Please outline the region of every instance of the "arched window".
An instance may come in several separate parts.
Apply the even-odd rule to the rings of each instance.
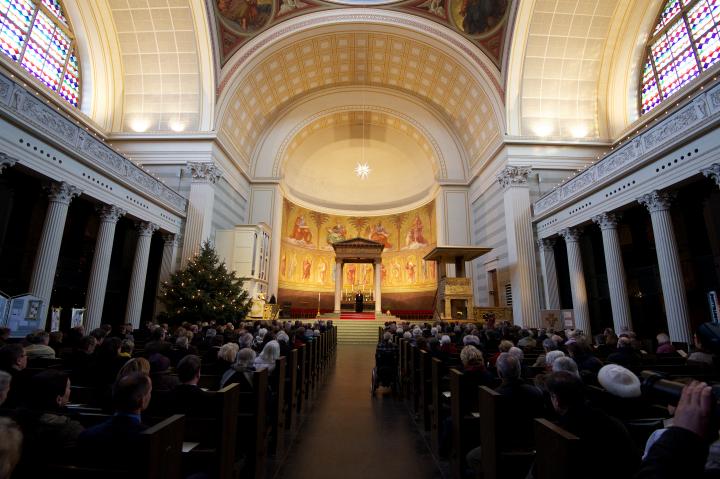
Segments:
[[[33,76],[73,106],[78,107],[80,99],[80,73],[74,37],[59,0],[0,0],[0,51],[19,64]]]
[[[664,4],[647,47],[647,55],[644,65],[641,88],[641,114],[648,112],[714,64],[720,59],[720,30],[718,26],[720,19],[720,0],[668,0]]]

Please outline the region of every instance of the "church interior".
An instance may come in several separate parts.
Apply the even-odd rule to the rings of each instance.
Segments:
[[[720,380],[720,0],[0,0],[0,438],[0,477],[113,477],[254,479],[417,476],[425,478],[715,477],[720,474],[716,385]]]

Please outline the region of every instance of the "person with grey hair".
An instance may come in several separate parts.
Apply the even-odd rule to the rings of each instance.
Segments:
[[[494,390],[503,396],[502,400],[508,411],[513,411],[513,414],[507,415],[504,419],[503,430],[508,432],[502,436],[502,444],[497,446],[506,449],[517,450],[532,449],[534,434],[534,418],[545,416],[543,396],[541,392],[537,387],[524,383],[521,377],[521,365],[518,358],[509,353],[502,353],[497,358],[496,365],[498,374],[503,383]],[[477,472],[482,470],[482,450],[480,446],[468,452],[466,459],[468,466]]]
[[[256,358],[254,363],[256,370],[268,369],[268,373],[271,374],[274,370],[276,361],[280,356],[280,346],[276,340],[271,340],[266,343],[261,353]]]
[[[552,372],[565,371],[575,375],[579,378],[581,377],[579,373],[577,365],[573,359],[569,357],[565,356],[561,356],[554,360],[552,364]]]
[[[558,346],[556,342],[550,338],[543,339],[542,345],[544,350],[544,354],[540,354],[536,360],[532,367],[545,367],[545,358],[547,353],[557,350]]]
[[[545,361],[544,365],[547,370],[550,371],[555,360],[562,357],[566,357],[564,352],[557,350],[548,352],[545,356]]]
[[[248,347],[240,350],[237,354],[236,359],[232,366],[222,375],[220,382],[220,389],[229,384],[235,383],[239,384],[241,392],[249,392],[253,390],[253,372],[256,370],[254,364],[256,357],[255,351]]]

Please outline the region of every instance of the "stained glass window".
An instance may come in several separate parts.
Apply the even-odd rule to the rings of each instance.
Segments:
[[[642,115],[652,109],[720,60],[720,0],[667,0],[663,4],[651,38],[648,42],[648,48],[641,79],[641,89],[640,108]]]
[[[74,39],[62,6],[59,0],[0,0],[0,51],[19,64],[31,75],[70,104],[77,107],[80,100],[80,72]]]

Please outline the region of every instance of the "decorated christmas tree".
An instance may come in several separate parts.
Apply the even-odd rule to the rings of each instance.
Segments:
[[[184,269],[173,274],[168,281],[163,283],[160,298],[166,309],[159,319],[176,324],[186,321],[194,322],[214,320],[221,324],[244,319],[250,308],[250,300],[248,292],[243,289],[243,279],[235,277],[235,271],[228,272],[225,264],[220,262],[217,254],[208,240],[201,247],[201,251]]]

